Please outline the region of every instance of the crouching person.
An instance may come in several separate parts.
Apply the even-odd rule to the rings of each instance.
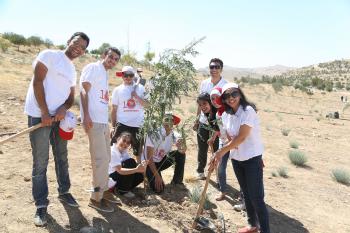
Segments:
[[[111,155],[111,160],[109,166],[109,171],[110,183],[109,187],[115,188],[115,191],[127,198],[131,198],[136,197],[132,190],[142,182],[144,178],[143,175],[146,169],[147,164],[145,160],[140,164],[137,165],[136,161],[128,155],[128,150],[132,142],[133,138],[131,133],[124,131],[116,138],[112,138]]]
[[[159,130],[158,137],[152,137],[148,136],[145,144],[146,148],[145,153],[147,160],[149,160],[149,164],[146,171],[147,178],[150,186],[153,191],[157,193],[160,193],[164,191],[164,182],[162,176],[160,172],[172,166],[175,162],[175,168],[173,178],[171,182],[174,185],[178,185],[183,186],[183,182],[185,159],[185,154],[186,148],[185,144],[173,130],[173,126],[178,124],[181,120],[176,116],[169,113],[165,115],[163,122],[163,126]],[[172,147],[174,144],[177,146],[177,150],[172,151]]]

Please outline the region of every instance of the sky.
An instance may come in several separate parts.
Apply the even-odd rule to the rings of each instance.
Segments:
[[[272,66],[277,64],[294,67],[300,67],[327,61],[350,58],[350,0],[295,0],[291,1],[283,0],[219,0],[215,1],[197,0],[178,0],[174,1],[154,0],[113,0],[30,0],[0,0],[0,33],[7,32],[14,32],[28,37],[34,35],[50,39],[56,44],[65,44],[68,38],[76,31],[83,31],[91,38],[89,50],[97,48],[104,42],[108,43],[118,48],[135,52],[138,59],[142,59],[148,47],[148,41],[152,52],[156,52],[156,58],[166,49],[179,49],[183,48],[192,41],[203,37],[207,38],[195,48],[200,54],[191,59],[196,68],[207,67],[210,59],[214,57],[221,58],[225,65],[236,67],[259,67]]]

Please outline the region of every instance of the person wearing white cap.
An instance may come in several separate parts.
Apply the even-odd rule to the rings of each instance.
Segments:
[[[114,89],[112,95],[112,104],[111,119],[113,128],[112,137],[118,138],[120,134],[124,131],[130,132],[133,136],[133,145],[132,143],[133,153],[137,157],[137,162],[140,162],[141,148],[141,144],[142,140],[137,135],[141,126],[142,126],[144,119],[144,106],[147,105],[147,101],[145,99],[145,88],[141,85],[134,83],[133,79],[135,75],[134,67],[128,66],[123,66],[122,71],[116,72],[117,76],[121,76],[123,80],[123,83]]]
[[[207,159],[208,147],[207,141],[210,137],[210,134],[207,119],[204,114],[198,105],[197,112],[197,119],[193,127],[193,130],[197,131],[198,154],[197,157],[198,164],[197,169],[197,174],[199,179],[205,179],[204,169],[205,169]],[[217,58],[212,58],[209,63],[210,75],[211,77],[202,81],[200,87],[200,94],[204,92],[210,94],[213,88],[218,87],[223,87],[227,82],[221,75],[223,68],[223,63],[221,59]],[[214,151],[218,150],[219,141],[220,140],[216,139],[213,145]]]
[[[68,165],[68,158],[67,141],[59,137],[59,121],[65,118],[67,109],[71,107],[74,101],[74,97],[76,81],[76,72],[73,60],[84,54],[89,42],[89,38],[84,32],[75,32],[67,42],[67,46],[64,51],[58,50],[43,50],[37,57],[33,63],[34,75],[28,89],[25,104],[25,112],[28,116],[28,127],[41,123],[41,127],[29,133],[32,150],[33,161],[32,180],[32,191],[33,197],[37,210],[34,219],[35,226],[43,226],[47,224],[48,188],[46,173],[49,159],[49,146],[51,142],[53,154],[55,159],[55,168],[58,185],[59,200],[73,207],[79,206],[69,191],[71,185],[69,176]]]
[[[239,229],[238,233],[249,233],[258,232],[259,225],[261,233],[270,233],[269,222],[269,218],[264,198],[263,171],[263,166],[262,156],[264,149],[260,132],[260,124],[255,105],[248,101],[240,87],[234,83],[228,83],[223,86],[221,97],[225,107],[225,112],[229,115],[222,121],[228,136],[231,140],[217,151],[215,153],[213,159],[209,165],[209,169],[213,169],[227,152],[230,152],[231,159],[234,171],[244,196],[245,205],[248,219],[249,226]]]
[[[107,71],[115,66],[119,60],[121,55],[120,51],[116,48],[110,47],[104,51],[102,60],[87,65],[83,68],[80,80],[80,90],[81,104],[80,108],[82,123],[85,130],[88,136],[89,142],[89,149],[91,158],[92,170],[92,185],[93,189],[90,198],[89,206],[104,212],[112,212],[114,211],[113,207],[109,205],[107,201],[115,203],[116,201],[108,190],[108,168],[111,155],[109,140],[110,131],[108,121],[109,90],[108,79],[108,75]]]

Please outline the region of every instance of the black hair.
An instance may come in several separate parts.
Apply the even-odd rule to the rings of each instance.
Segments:
[[[116,55],[117,53],[120,58],[121,54],[120,50],[115,47],[109,47],[107,48],[106,48],[103,54],[106,55],[107,55],[108,52],[111,51],[116,53]]]
[[[212,58],[209,63],[209,66],[212,62],[217,63],[221,66],[222,69],[223,67],[223,61],[221,59],[217,58]]]
[[[117,142],[119,139],[120,138],[128,137],[130,139],[130,143],[133,144],[134,144],[134,139],[131,133],[127,131],[122,131],[124,132],[121,132],[118,136],[116,135],[113,136],[111,140],[111,145],[113,145],[113,143],[117,143]]]
[[[81,32],[75,32],[70,38],[68,41],[69,42],[77,36],[81,37],[81,38],[87,42],[87,44],[86,48],[88,47],[90,39],[89,38],[85,33]]]
[[[239,103],[242,107],[245,112],[247,107],[247,106],[251,106],[255,111],[256,112],[257,112],[257,108],[255,104],[247,100],[246,96],[245,95],[239,86],[237,89],[239,91],[240,95],[240,99]],[[230,114],[234,114],[233,110],[232,109],[226,102],[227,101],[222,101],[225,107],[225,112]],[[222,96],[228,91],[232,89],[230,88],[223,93],[222,92]]]
[[[216,114],[217,110],[212,103],[210,98],[210,94],[205,92],[202,92],[197,98],[197,104],[200,101],[204,101],[208,102],[211,108],[211,109],[210,113],[204,113],[211,127],[215,129],[213,130],[218,130],[218,126],[216,120]]]

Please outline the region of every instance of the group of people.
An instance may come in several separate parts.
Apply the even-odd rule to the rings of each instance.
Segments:
[[[148,104],[144,86],[145,80],[141,75],[142,69],[135,70],[130,66],[125,66],[117,75],[122,77],[123,82],[113,90],[111,101],[112,105],[111,115],[112,131],[109,127],[109,101],[108,70],[113,68],[119,61],[121,54],[117,48],[110,47],[101,55],[101,60],[87,65],[83,68],[80,78],[80,112],[82,124],[88,137],[92,169],[92,186],[89,206],[104,212],[114,212],[112,204],[119,201],[113,194],[118,193],[130,199],[136,195],[131,191],[147,178],[149,186],[155,193],[162,193],[165,185],[161,172],[175,164],[174,174],[171,183],[176,186],[183,186],[186,147],[180,135],[172,129],[180,122],[180,118],[170,112],[165,113],[162,126],[158,129],[156,135],[149,135],[142,139],[139,134],[144,118],[144,109]],[[217,57],[209,62],[210,77],[200,84],[200,94],[197,99],[198,107],[197,120],[192,128],[197,132],[198,150],[198,164],[197,171],[199,179],[204,179],[209,146],[213,154],[208,165],[209,170],[217,169],[220,194],[217,200],[224,200],[226,191],[226,168],[229,157],[230,159],[244,198],[244,202],[247,213],[249,226],[239,230],[239,232],[270,232],[268,214],[264,200],[263,173],[263,164],[262,160],[263,146],[260,134],[260,125],[255,105],[247,100],[242,90],[237,84],[228,82],[221,77],[223,62]],[[68,170],[68,161],[67,140],[73,136],[67,136],[66,131],[71,132],[70,120],[74,122],[74,115],[68,110],[74,102],[76,79],[76,72],[72,60],[84,54],[90,40],[84,32],[77,32],[71,36],[64,51],[54,50],[43,50],[33,62],[34,75],[27,93],[25,108],[29,127],[41,123],[41,127],[31,132],[30,137],[33,159],[32,182],[32,192],[36,207],[34,222],[36,226],[43,226],[47,223],[48,189],[46,173],[49,155],[49,145],[51,144],[54,157],[58,186],[59,200],[73,207],[80,206],[69,192],[70,180]],[[131,147],[136,160],[128,152]]]

